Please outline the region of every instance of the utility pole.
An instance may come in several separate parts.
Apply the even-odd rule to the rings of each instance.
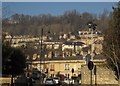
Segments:
[[[43,54],[43,27],[41,30],[41,58],[40,62],[42,62]]]
[[[40,72],[41,74],[40,75],[42,74],[42,63],[43,51],[42,47],[43,43],[42,44],[43,38],[43,27],[41,30],[41,38],[40,43],[41,41],[40,45],[41,49],[40,50]],[[42,83],[42,79],[41,76],[40,77],[40,83]]]

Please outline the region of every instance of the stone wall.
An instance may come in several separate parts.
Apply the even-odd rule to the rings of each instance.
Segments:
[[[92,84],[96,84],[94,83],[99,84],[118,84],[118,83],[115,79],[113,72],[104,65],[96,65],[96,75],[94,75],[94,69],[93,67],[92,74]],[[84,84],[90,84],[91,82],[91,74],[90,70],[89,70],[87,65],[82,65],[81,68],[81,76],[82,74],[81,79],[81,83]]]

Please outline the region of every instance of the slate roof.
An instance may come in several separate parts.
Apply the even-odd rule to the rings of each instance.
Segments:
[[[81,55],[77,56],[73,56],[65,57],[64,58],[60,57],[59,58],[55,57],[48,60],[83,60],[83,56]]]
[[[93,57],[95,59],[93,60],[105,59],[105,55],[101,54],[98,54]]]
[[[42,58],[41,60],[44,61],[44,60],[47,61],[62,60],[83,60],[83,56],[81,55],[76,55],[78,56],[74,56],[62,57],[63,56],[49,58]],[[99,55],[95,55],[94,58],[93,56],[94,60],[100,60],[105,59],[105,56],[101,54],[97,54]],[[91,54],[90,56],[88,53],[87,58],[91,58]],[[40,58],[35,59],[37,60],[33,60],[36,61],[40,61],[40,59]]]
[[[81,46],[86,43],[80,42],[66,42],[63,44],[70,45]]]

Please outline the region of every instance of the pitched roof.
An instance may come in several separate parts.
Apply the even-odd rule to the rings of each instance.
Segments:
[[[79,56],[75,56],[63,57],[65,58],[61,57],[56,58],[58,57],[54,57],[48,60],[83,60],[83,56],[81,55],[77,55]]]
[[[80,42],[66,42],[63,44],[70,45],[81,46],[86,43]]]
[[[48,61],[61,60],[83,60],[83,56],[81,55],[76,55],[78,56],[73,56],[63,57],[61,56],[49,58],[41,58],[41,61]],[[94,56],[93,59],[96,60],[100,60],[105,59],[105,56],[101,54],[98,54]],[[91,58],[91,55],[89,54],[88,53],[87,58]],[[37,60],[32,60],[35,61],[40,61],[40,58],[35,59]]]
[[[106,55],[100,54],[96,54],[93,58],[95,59],[93,60],[105,59],[106,59],[105,56]]]

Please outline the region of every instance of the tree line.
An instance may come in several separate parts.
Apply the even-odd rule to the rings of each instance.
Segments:
[[[34,35],[39,35],[41,30],[39,29],[44,28],[44,32],[46,29],[46,32],[49,31],[57,33],[63,32],[76,31],[80,30],[87,29],[86,23],[89,21],[92,21],[98,25],[98,29],[104,32],[104,36],[103,53],[107,60],[106,60],[108,67],[114,71],[116,78],[116,79],[120,81],[120,3],[118,3],[115,8],[114,6],[112,14],[105,10],[99,17],[95,15],[88,13],[84,13],[80,14],[80,13],[74,10],[75,11],[68,11],[63,14],[65,15],[57,16],[53,16],[49,14],[45,15],[34,16],[19,14],[15,14],[11,16],[11,19],[20,22],[15,24],[10,24],[6,23],[7,19],[4,19],[3,22],[3,31],[6,31],[13,35],[21,35],[25,34]],[[18,57],[18,49],[17,51],[9,47],[10,46],[6,47],[6,45],[2,45],[2,53],[4,58],[2,59],[3,65],[3,73],[7,74],[8,72],[9,71],[5,69],[11,69],[11,67],[5,65],[9,65],[5,63],[7,62],[8,63],[13,60],[12,59],[14,55],[12,55],[11,57],[11,52],[8,51],[16,51],[15,56]],[[22,71],[25,66],[24,61],[25,61],[23,58],[23,62]],[[24,57],[22,53],[20,57]],[[20,58],[15,58],[18,59],[19,59]],[[9,55],[10,53],[10,56],[7,55]],[[20,60],[16,60],[18,61]],[[6,68],[7,67],[9,68]]]
[[[59,34],[57,35],[65,33],[73,32],[81,30],[88,29],[87,23],[91,21],[97,24],[98,28],[97,29],[104,32],[104,30],[108,28],[108,21],[110,20],[111,16],[111,12],[109,12],[106,10],[102,11],[104,12],[98,15],[86,12],[82,13],[79,12],[75,10],[70,10],[65,12],[63,13],[65,14],[56,16],[49,14],[41,14],[37,16],[26,15],[22,14],[14,14],[9,18],[11,19],[3,19],[3,31],[9,32],[12,35],[26,35],[39,36],[41,32],[41,28],[45,29],[44,30],[44,35],[55,34]],[[12,23],[12,24],[7,23],[8,20],[12,20],[16,21],[16,23]]]

